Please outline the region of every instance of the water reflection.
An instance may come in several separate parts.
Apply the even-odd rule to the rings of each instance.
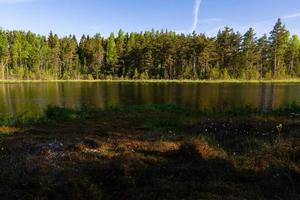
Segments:
[[[48,104],[73,108],[79,107],[84,105],[105,108],[112,105],[121,106],[131,104],[175,104],[182,105],[198,109],[209,108],[222,108],[232,106],[252,105],[261,108],[276,107],[294,102],[300,103],[300,85],[296,84],[184,84],[168,83],[166,84],[158,83],[66,83],[25,83],[21,84],[0,84],[0,113],[9,113],[15,115],[26,112],[33,114],[40,113]]]

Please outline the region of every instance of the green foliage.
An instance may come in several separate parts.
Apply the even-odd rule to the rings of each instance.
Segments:
[[[273,76],[273,75],[272,71],[267,71],[265,75],[265,79],[267,80],[271,80]]]
[[[141,73],[140,78],[142,80],[148,80],[149,79],[149,75],[147,69],[146,71]]]
[[[45,115],[46,119],[57,121],[68,121],[73,120],[79,117],[76,111],[71,109],[66,108],[62,108],[53,106],[48,106],[46,110],[45,111]]]
[[[125,109],[128,110],[146,111],[155,111],[170,112],[184,114],[194,114],[198,112],[192,109],[177,105],[167,104],[153,104],[151,105],[131,105],[126,107]]]
[[[220,79],[220,70],[217,68],[212,68],[210,72],[209,77],[214,80]]]
[[[297,68],[300,64],[300,45],[300,41],[297,35],[293,35],[291,39],[289,40],[287,49],[285,57],[285,60],[287,65],[287,69],[290,74],[295,75],[297,74]],[[296,70],[295,68],[296,66]]]
[[[133,79],[139,79],[139,75],[138,70],[136,67],[134,71]]]
[[[288,46],[289,34],[289,33],[286,29],[284,24],[283,26],[281,19],[278,19],[278,20],[270,34],[271,34],[270,39],[271,44],[270,48],[271,52],[271,56],[273,64],[272,63],[273,69],[273,73],[275,77],[275,78],[279,78],[283,75],[282,71],[284,71],[283,67],[285,67],[284,56]]]
[[[179,80],[186,79],[195,80],[202,79],[222,79],[226,80],[233,79],[249,80],[258,79],[283,79],[300,77],[300,39],[295,35],[291,37],[282,22],[278,20],[272,31],[269,38],[265,35],[257,39],[254,29],[252,27],[243,35],[226,26],[216,37],[209,37],[203,34],[194,33],[189,35],[178,34],[168,31],[149,31],[138,33],[126,33],[120,30],[116,36],[112,33],[107,39],[98,34],[93,36],[83,35],[78,45],[76,37],[71,35],[61,38],[51,32],[48,37],[22,31],[8,31],[0,30],[0,79],[7,80],[11,79],[30,80],[58,80],[107,79],[111,80],[126,79],[175,79]]]
[[[172,131],[181,130],[179,129],[183,127],[183,120],[178,118],[164,118],[160,119],[156,118],[150,118],[146,119],[143,125],[143,128],[149,129],[155,131]]]
[[[223,80],[230,80],[231,78],[227,69],[226,68],[223,72],[222,77]]]
[[[165,119],[161,118],[150,118],[143,120],[143,127],[154,130],[177,130],[181,128],[185,122],[183,119],[188,116],[197,116],[195,117],[208,116],[210,117],[215,116],[236,116],[238,117],[255,115],[260,116],[284,116],[297,117],[300,113],[300,105],[294,103],[289,105],[281,106],[275,109],[269,108],[261,109],[249,106],[235,107],[226,107],[222,109],[210,109],[196,110],[182,106],[174,105],[155,104],[151,105],[133,105],[122,107],[112,106],[103,110],[102,109],[83,107],[78,109],[74,109],[52,106],[48,106],[45,110],[43,115],[39,116],[32,116],[26,113],[16,116],[4,115],[0,115],[0,126],[23,125],[39,123],[55,122],[74,121],[90,119],[94,119],[100,116],[110,115],[112,113],[132,113],[136,112],[141,113],[145,113],[160,112],[163,116],[163,113],[168,113],[179,117],[174,117]]]
[[[112,33],[108,39],[107,43],[106,54],[106,61],[107,65],[111,66],[115,66],[117,64],[118,60],[116,45],[115,41],[115,37],[113,33]]]

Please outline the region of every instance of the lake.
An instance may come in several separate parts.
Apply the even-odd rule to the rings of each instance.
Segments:
[[[181,105],[197,109],[209,108],[216,108],[220,109],[227,107],[249,105],[261,108],[275,108],[281,105],[289,104],[295,102],[300,104],[300,84],[244,84],[228,83],[224,84],[182,83],[139,83],[111,82],[92,82],[88,83],[78,82],[68,82],[64,83],[60,82],[55,83],[6,83],[0,84],[0,113],[4,114],[19,115],[23,113],[40,114],[47,105],[54,105],[66,107],[75,108],[82,106],[89,106],[101,108],[105,108],[111,106],[121,106],[133,104],[172,104]]]

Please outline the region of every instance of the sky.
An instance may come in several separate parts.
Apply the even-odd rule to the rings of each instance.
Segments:
[[[29,30],[35,33],[44,35],[48,35],[51,30],[61,36],[75,34],[78,38],[83,34],[93,35],[100,32],[103,36],[107,36],[112,32],[117,32],[120,28],[127,32],[137,32],[154,29],[158,30],[165,29],[171,30],[180,33],[190,33],[194,30],[211,36],[215,36],[219,30],[226,26],[232,27],[237,31],[244,33],[249,27],[253,27],[259,35],[270,32],[278,18],[282,18],[291,34],[296,34],[300,35],[300,0],[0,0],[0,27],[6,30]]]

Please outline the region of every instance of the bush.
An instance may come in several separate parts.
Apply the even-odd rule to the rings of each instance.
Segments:
[[[141,80],[148,80],[149,78],[148,70],[147,70],[141,74],[140,77]]]
[[[226,68],[223,72],[222,77],[223,80],[230,80],[231,78],[230,74],[229,74],[227,69]]]
[[[65,108],[61,108],[53,106],[48,106],[46,110],[45,111],[45,117],[48,119],[58,121],[68,121],[76,119],[78,117],[76,111],[75,111],[71,109]]]
[[[220,70],[217,68],[213,68],[210,72],[209,78],[210,76],[211,78],[211,79],[215,80],[220,78]]]

